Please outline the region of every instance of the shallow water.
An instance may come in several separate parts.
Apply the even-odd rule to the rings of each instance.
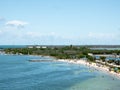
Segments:
[[[62,62],[30,62],[27,60],[34,59],[41,59],[45,60],[50,58],[47,57],[47,58],[35,56],[28,56],[10,55],[0,55],[0,90],[120,90],[120,80],[106,73],[94,70],[95,69],[89,69],[88,67],[80,65],[64,63]]]

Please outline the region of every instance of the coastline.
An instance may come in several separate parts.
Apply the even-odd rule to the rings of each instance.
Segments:
[[[82,59],[58,59],[58,61],[63,62],[65,62],[75,64],[84,65],[91,68],[96,68],[94,69],[99,70],[108,74],[115,77],[115,78],[120,79],[120,73],[117,73],[113,71],[109,71],[109,67],[105,66],[106,65],[102,66],[98,66],[97,63],[89,62]]]
[[[86,66],[90,68],[94,68],[95,69],[106,73],[118,79],[120,79],[120,73],[117,73],[113,71],[109,71],[109,67],[104,65],[105,66],[98,66],[97,63],[89,62],[82,59],[58,59],[52,56],[48,56],[36,55],[30,55],[33,56],[38,56],[43,57],[54,58],[55,60],[56,61],[69,63],[74,64],[82,65]]]
[[[117,77],[115,78],[120,79],[120,73],[117,73],[113,71],[109,71],[109,67],[105,66],[106,65],[102,66],[98,66],[97,63],[89,62],[82,59],[57,59],[57,58],[52,56],[38,55],[27,55],[29,56],[33,56],[44,57],[51,58],[55,59],[55,61],[63,62],[75,64],[84,65],[91,68],[96,68],[94,69],[99,70],[103,72],[107,72],[106,73],[111,75],[112,76]],[[15,54],[3,54],[6,55],[17,55]],[[24,55],[23,53],[22,55]],[[37,62],[38,62],[38,61],[37,60]]]

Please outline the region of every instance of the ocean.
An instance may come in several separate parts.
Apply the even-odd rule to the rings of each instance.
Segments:
[[[20,55],[0,55],[0,90],[120,90],[120,79],[116,78],[115,77],[110,75],[105,72],[103,72],[93,69],[95,68],[90,68],[86,66],[73,64],[69,64],[64,62],[30,62],[27,60],[34,59],[49,60],[53,60],[53,58],[47,57],[34,56]]]
[[[29,45],[0,45],[0,49],[13,48],[25,48]]]

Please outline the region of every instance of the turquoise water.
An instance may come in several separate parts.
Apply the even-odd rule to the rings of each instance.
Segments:
[[[0,49],[11,48],[26,48],[28,46],[26,45],[0,45]]]
[[[60,62],[28,62],[29,59],[44,59],[42,60],[51,59],[47,57],[30,56],[8,55],[0,55],[0,90],[120,90],[120,80],[106,73],[101,72],[93,69],[91,69],[85,66],[79,65],[71,64]]]
[[[91,48],[89,49],[96,50],[120,50],[120,48]]]

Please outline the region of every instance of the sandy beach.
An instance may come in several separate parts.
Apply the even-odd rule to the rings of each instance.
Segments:
[[[98,66],[97,63],[89,62],[86,61],[81,59],[77,60],[78,59],[58,59],[58,61],[63,62],[71,63],[76,64],[84,65],[88,67],[94,68],[101,71],[105,72],[119,79],[120,79],[120,73],[117,73],[113,71],[109,71],[109,67],[105,66],[106,65],[102,66],[104,65]]]

